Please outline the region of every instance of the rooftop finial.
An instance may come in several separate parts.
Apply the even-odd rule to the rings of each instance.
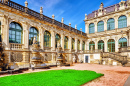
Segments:
[[[25,7],[28,7],[28,3],[27,0],[25,2]]]
[[[52,16],[52,19],[56,18],[55,17],[54,13]]]
[[[69,23],[69,26],[71,26],[71,23]]]
[[[87,20],[87,14],[85,14],[85,20]]]
[[[105,4],[101,3],[100,8],[101,9],[103,9],[104,5]]]
[[[82,31],[82,28],[80,28],[80,31]]]
[[[115,5],[115,11],[117,11],[117,5]]]
[[[75,26],[75,29],[77,29],[77,23]]]
[[[62,17],[61,23],[64,23],[64,18]]]
[[[43,7],[40,7],[40,14],[43,14]]]

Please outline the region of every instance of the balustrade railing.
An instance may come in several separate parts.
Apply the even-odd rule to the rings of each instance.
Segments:
[[[119,52],[130,52],[130,46],[125,47],[119,48]]]
[[[100,53],[102,51],[98,49],[94,49],[96,50],[86,50],[82,52],[89,54],[87,53]]]
[[[9,0],[5,2],[4,0],[1,0],[0,3],[1,4],[8,6],[15,9],[26,13],[40,20],[42,20],[48,22],[52,24],[54,20],[54,24],[58,26],[71,31],[81,35],[86,36],[86,33],[83,32],[75,29],[71,27],[70,29],[70,26],[63,24],[63,25],[62,27],[62,23],[53,19],[39,13],[28,8],[18,4],[14,2]]]
[[[106,52],[102,52],[101,55],[102,58],[110,58],[115,60],[123,64],[126,64],[127,62],[127,56],[123,56],[118,54],[120,53],[116,54],[118,53]]]
[[[23,48],[23,44],[11,43],[10,44],[10,49],[13,50],[19,50]]]

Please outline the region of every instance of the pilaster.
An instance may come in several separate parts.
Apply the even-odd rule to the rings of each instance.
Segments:
[[[27,49],[29,48],[29,24],[26,22],[22,22],[23,26],[23,41],[24,47],[22,48]]]
[[[1,35],[2,39],[2,43],[4,44],[5,49],[9,49],[10,48],[9,41],[9,19],[10,21],[9,17],[4,15],[3,17],[3,21],[1,21],[2,23],[1,27],[2,33],[1,32],[2,37]]]
[[[64,52],[64,34],[61,34],[61,46]]]
[[[104,22],[104,31],[107,31],[107,19],[105,19]]]
[[[95,34],[97,31],[97,22],[96,21],[94,22],[95,28]]]
[[[115,52],[118,52],[118,37],[116,37],[115,40]]]
[[[118,27],[118,16],[114,16],[115,18],[114,17],[115,21],[115,29],[119,28]]]
[[[104,44],[105,52],[107,52],[107,38],[104,39]]]
[[[78,42],[77,44],[78,39],[76,37],[75,39],[75,52],[77,52],[78,48],[77,50],[77,46]]]
[[[55,51],[55,32],[53,31],[51,31],[51,43],[52,51]]]
[[[73,37],[69,36],[69,45],[68,47],[71,53],[72,50],[72,38]]]
[[[41,49],[45,50],[44,49],[44,31],[42,27],[38,28],[40,29],[39,36],[39,40]]]

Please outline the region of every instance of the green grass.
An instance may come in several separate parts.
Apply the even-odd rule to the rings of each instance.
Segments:
[[[89,71],[85,70],[81,71],[82,70],[52,70],[48,71],[38,72],[33,73],[23,74],[15,75],[3,77],[0,78],[0,86],[79,86],[84,84],[88,82],[101,76],[103,76],[103,74],[97,73],[93,71]]]

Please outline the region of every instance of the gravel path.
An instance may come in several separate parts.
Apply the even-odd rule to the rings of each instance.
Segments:
[[[98,73],[102,73],[105,75],[101,77],[90,82],[83,85],[81,86],[123,86],[130,74],[130,67],[114,66],[101,65],[95,64],[74,64],[74,66],[66,67],[51,67],[51,69],[37,69],[33,71],[31,70],[25,71],[24,73],[36,72],[41,71],[53,70],[68,69],[84,70],[89,70],[96,71]],[[2,76],[0,76],[0,77],[4,77]],[[5,75],[8,76],[10,75]]]

